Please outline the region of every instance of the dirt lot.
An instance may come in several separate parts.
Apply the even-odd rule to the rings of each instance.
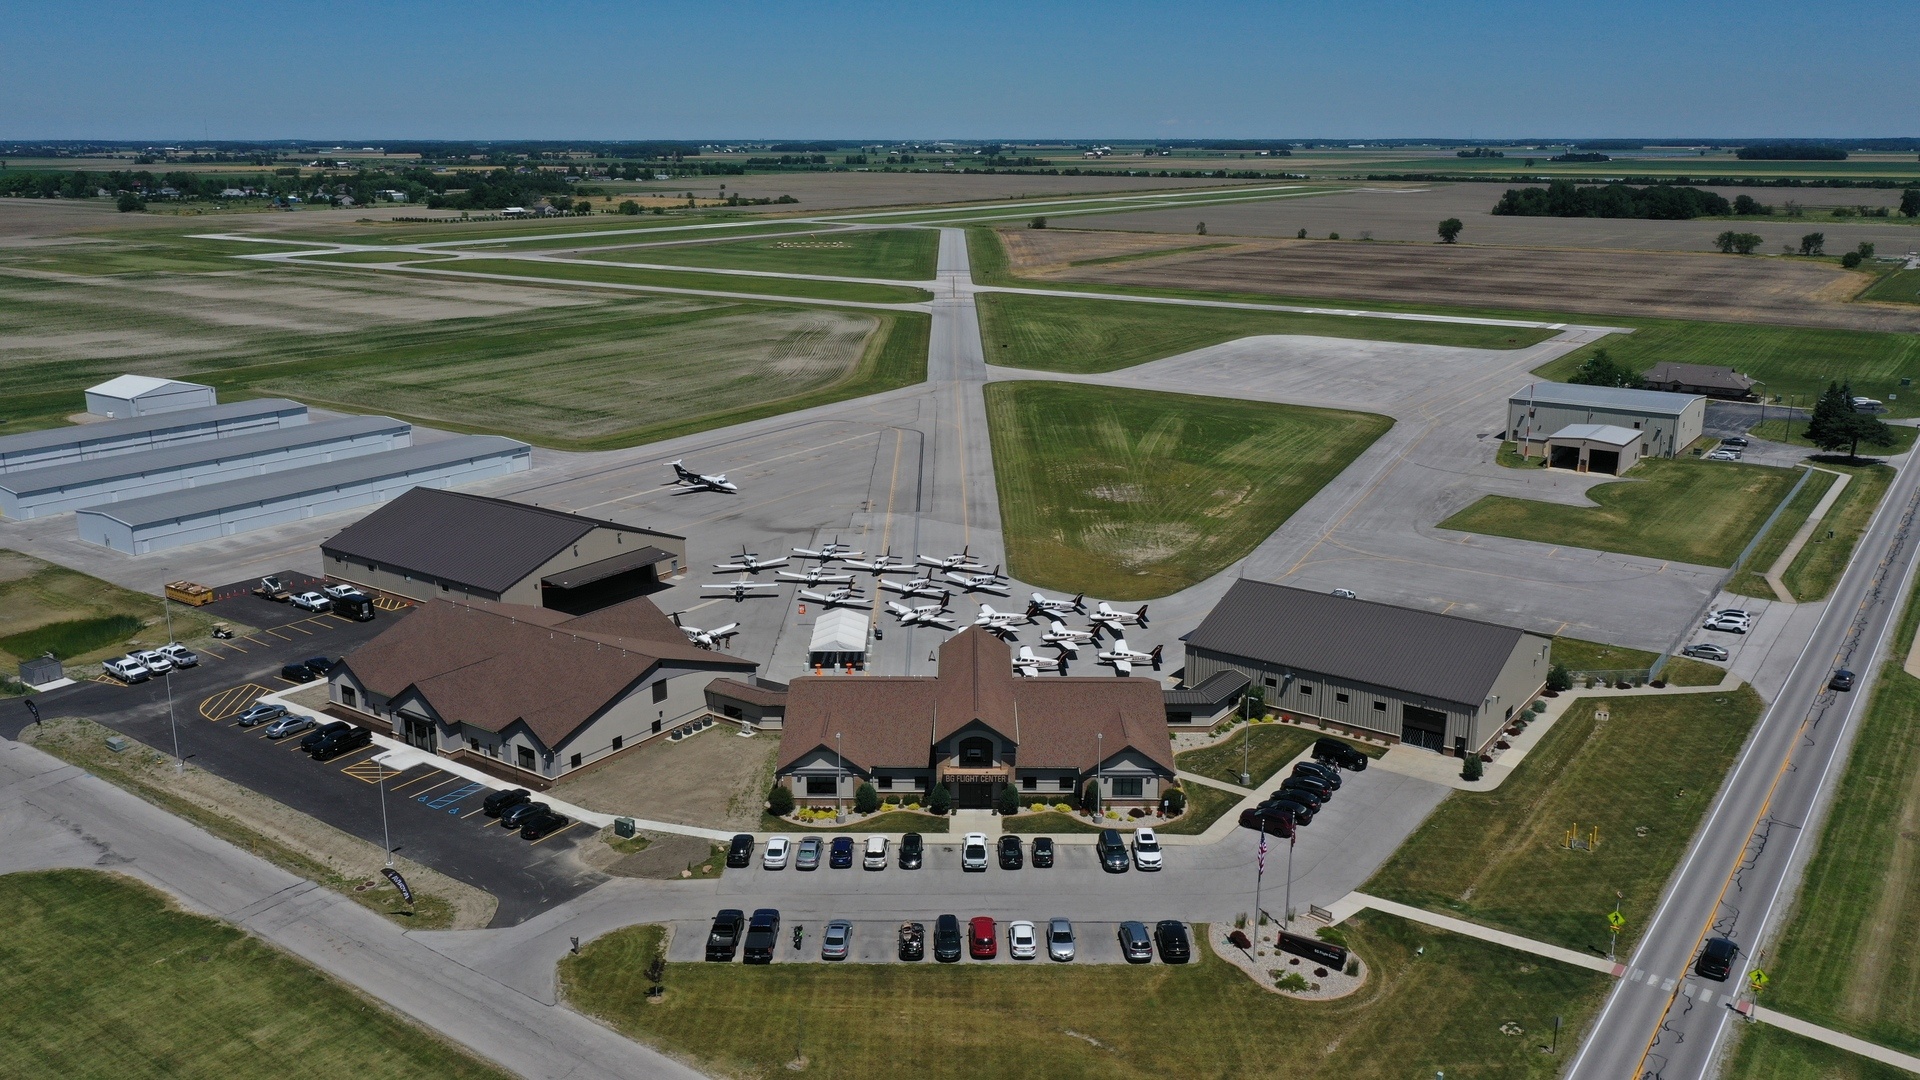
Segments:
[[[1167,236],[1054,230],[1004,230],[1013,272],[1026,277],[1158,287],[1539,310],[1900,331],[1920,331],[1920,314],[1894,305],[1844,303],[1869,280],[1828,263],[1642,251],[1582,251],[1499,248],[1472,245],[1400,244],[1254,239],[1182,253],[1178,248],[1222,243],[1211,235],[1183,237],[1176,245]],[[1170,252],[1161,256],[1087,265],[1084,261],[1157,250]]]
[[[551,791],[555,797],[606,813],[720,829],[758,829],[764,794],[772,782],[774,756],[779,744],[777,734],[763,732],[750,739],[738,737],[733,725],[722,724],[678,743],[658,737],[574,778],[561,781]]]

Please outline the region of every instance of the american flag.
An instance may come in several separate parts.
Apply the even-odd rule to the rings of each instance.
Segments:
[[[1268,846],[1265,831],[1260,833],[1260,840],[1257,859],[1257,871],[1263,873]]]

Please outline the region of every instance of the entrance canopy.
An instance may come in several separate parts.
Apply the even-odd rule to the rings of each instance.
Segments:
[[[809,664],[821,667],[839,667],[849,664],[864,667],[866,657],[869,620],[865,613],[845,608],[830,608],[820,614],[816,621],[809,649]]]

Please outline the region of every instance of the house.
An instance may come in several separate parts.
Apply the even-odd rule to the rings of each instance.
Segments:
[[[1071,801],[1090,779],[1098,782],[1104,803],[1152,806],[1176,776],[1160,683],[1147,678],[1079,677],[1022,678],[1014,674],[1010,646],[982,628],[970,627],[941,645],[936,676],[808,676],[788,684],[776,776],[790,786],[798,803],[818,806],[852,798],[859,784],[871,782],[880,793],[918,793],[923,799],[935,784],[947,787],[956,808],[989,808],[1009,785],[1022,803]]]
[[[1669,362],[1660,362],[1642,377],[1646,389],[1702,396],[1733,401],[1755,401],[1754,380],[1730,367]]]

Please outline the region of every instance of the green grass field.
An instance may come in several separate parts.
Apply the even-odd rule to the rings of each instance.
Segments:
[[[1592,699],[1575,702],[1501,788],[1487,792],[1454,791],[1362,889],[1370,893],[1581,950],[1608,946],[1604,918],[1618,898],[1628,924],[1619,944],[1623,952],[1634,941],[1726,772],[1764,705],[1745,685],[1736,691],[1612,699],[1606,703],[1611,718],[1601,722]],[[1569,850],[1563,840],[1577,826],[1583,835],[1597,825],[1601,843],[1591,851]],[[1649,768],[1645,747],[1660,747],[1659,768]]]
[[[1765,576],[1837,478],[1833,473],[1819,470],[1810,471],[1806,482],[1788,504],[1786,510],[1727,585],[1728,590],[1746,596],[1770,600],[1778,598]]]
[[[1188,805],[1182,816],[1168,824],[1157,827],[1160,833],[1171,835],[1200,835],[1225,814],[1240,803],[1242,797],[1204,784],[1184,783],[1181,788],[1186,794]]]
[[[1913,304],[1920,304],[1920,270],[1898,270],[1886,275],[1863,292],[1857,299],[1867,301]]]
[[[1768,420],[1753,427],[1749,434],[1756,438],[1815,449],[1804,435],[1805,421]],[[1888,425],[1894,440],[1889,447],[1876,447],[1864,444],[1860,448],[1861,457],[1884,457],[1904,453],[1912,449],[1920,428],[1906,425]]]
[[[131,591],[99,579],[10,550],[0,549],[0,670],[16,675],[18,663],[52,650],[76,678],[87,678],[99,673],[92,663],[125,653],[133,640],[146,649],[168,642],[161,597]],[[195,648],[207,641],[215,620],[194,608],[171,604],[173,639]]]
[[[0,903],[8,913],[9,932],[0,938],[0,990],[8,1002],[7,1038],[0,1040],[0,1074],[20,1080],[132,1080],[136,1078],[283,1078],[502,1078],[506,1076],[293,958],[222,922],[180,911],[153,889],[127,878],[89,871],[69,870],[0,876]]]
[[[1912,1073],[1763,1024],[1742,1025],[1737,1035],[1738,1041],[1728,1063],[1720,1075],[1729,1080],[1911,1080]]]
[[[1391,419],[1369,414],[1051,382],[990,383],[985,392],[1010,572],[1038,587],[1123,601],[1163,596],[1209,577],[1253,549],[1391,426]]]
[[[647,1004],[645,971],[660,947],[659,927],[634,927],[601,937],[561,963],[560,980],[568,1002],[627,1034],[727,1076],[783,1077],[804,1058],[804,1075],[829,1080],[890,1076],[922,1078],[1045,1076],[1059,1080],[1157,1080],[1202,1074],[1211,1080],[1431,1076],[1438,1070],[1488,1080],[1547,1080],[1563,1068],[1608,985],[1604,977],[1366,911],[1338,928],[1373,968],[1373,976],[1359,993],[1333,1002],[1305,1002],[1267,993],[1202,945],[1187,966],[919,964],[668,964],[661,1003]],[[1567,1019],[1557,1056],[1542,1052],[1555,1014]],[[1520,1027],[1522,1038],[1501,1033],[1503,1023]]]
[[[1890,657],[1882,671],[1806,870],[1799,897],[1769,961],[1768,1005],[1802,1018],[1910,1053],[1920,1053],[1920,840],[1920,719],[1920,680],[1904,672],[1903,662],[1920,621],[1920,605],[1910,596]]]
[[[989,364],[1073,373],[1092,373],[1116,370],[1243,337],[1259,335],[1307,335],[1498,349],[1533,345],[1553,332],[1495,327],[1133,303],[1118,301],[1016,294],[982,294],[977,300],[982,336]]]
[[[1565,665],[1570,671],[1606,671],[1644,669],[1650,667],[1658,655],[1653,652],[1566,637],[1554,637],[1550,655],[1554,663]]]
[[[1093,834],[1102,831],[1102,827],[1072,816],[1054,811],[1046,811],[1038,813],[1025,813],[1002,820],[1002,832],[1043,835],[1054,834]]]
[[[506,275],[566,282],[596,282],[755,295],[887,304],[923,303],[932,299],[932,293],[912,287],[780,278],[744,277],[694,272],[639,269],[606,264],[544,262],[508,259],[466,259],[420,264],[423,269],[473,274]]]
[[[1737,463],[1649,458],[1634,466],[1626,480],[1600,484],[1587,492],[1598,507],[1581,507],[1501,496],[1486,496],[1439,524],[1442,528],[1712,566],[1728,567],[1799,477],[1797,471]]]
[[[1659,676],[1670,685],[1686,687],[1703,686],[1717,686],[1725,680],[1727,673],[1726,669],[1687,657],[1675,656],[1670,658]]]
[[[1253,786],[1262,785],[1284,765],[1311,747],[1320,733],[1297,727],[1276,724],[1252,723],[1241,725],[1232,738],[1209,747],[1186,751],[1176,755],[1176,763],[1179,769],[1239,786],[1243,760],[1248,761]]]
[[[594,256],[607,261],[649,263],[913,281],[930,280],[935,276],[939,239],[936,229],[873,229],[737,240],[725,243],[702,243],[668,247],[650,247],[611,252]]]
[[[377,264],[400,263],[416,264],[422,262],[455,258],[452,254],[440,255],[423,255],[416,252],[349,251],[307,256],[303,256],[301,261],[350,264]]]
[[[0,651],[15,657],[36,657],[47,653],[60,660],[103,649],[115,648],[142,629],[145,624],[141,618],[130,615],[120,614],[59,621],[0,639]]]
[[[1862,467],[1826,466],[1850,473],[1853,477],[1811,539],[1781,577],[1796,600],[1807,602],[1822,599],[1830,593],[1851,557],[1854,548],[1881,502],[1896,473],[1887,466],[1875,465]]]

